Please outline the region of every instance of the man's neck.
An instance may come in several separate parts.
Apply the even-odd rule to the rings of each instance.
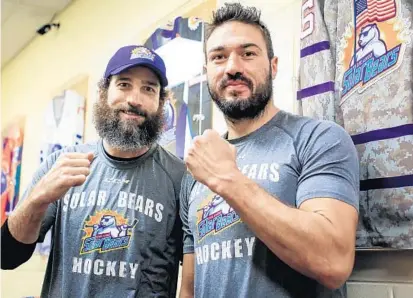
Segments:
[[[115,157],[124,159],[135,158],[141,156],[146,153],[149,149],[149,147],[143,147],[137,150],[131,151],[122,151],[112,147],[104,140],[103,139],[103,143],[104,149],[108,155]]]
[[[242,137],[251,133],[257,130],[273,118],[280,110],[271,102],[267,106],[262,114],[259,118],[253,119],[247,119],[233,122],[227,119],[226,120],[228,131],[228,139],[236,139]]]

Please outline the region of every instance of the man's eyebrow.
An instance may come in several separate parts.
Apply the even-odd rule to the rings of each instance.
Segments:
[[[155,87],[159,87],[160,85],[160,83],[156,81],[152,80],[149,80],[145,79],[147,80],[142,80],[142,83],[145,84]],[[116,81],[121,81],[132,82],[132,79],[128,77],[122,76],[123,77],[118,77],[117,76]]]
[[[147,84],[151,86],[158,87],[160,86],[159,82],[154,81],[150,80],[142,80],[142,83]]]
[[[220,51],[224,50],[226,48],[223,46],[217,46],[213,48],[208,51],[208,53]]]
[[[239,46],[244,49],[246,48],[253,47],[259,48],[257,49],[261,50],[261,49],[257,44],[253,43],[246,43]]]
[[[131,79],[128,77],[123,77],[125,76],[121,77],[116,77],[116,81],[129,81],[130,83]]]
[[[253,43],[245,43],[238,46],[238,48],[240,48],[245,49],[251,47],[255,47],[261,50],[261,49],[257,44]],[[225,50],[225,47],[223,46],[217,46],[210,49],[208,53],[221,51]]]

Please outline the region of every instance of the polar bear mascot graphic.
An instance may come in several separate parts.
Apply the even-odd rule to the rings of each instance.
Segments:
[[[134,220],[133,225],[129,226],[125,224],[121,225],[117,225],[115,216],[109,215],[104,215],[101,219],[99,224],[97,224],[93,225],[93,230],[92,237],[101,236],[105,236],[109,235],[113,238],[123,237],[127,235],[127,231],[135,226],[138,220]]]
[[[203,212],[202,219],[204,219],[219,212],[222,212],[219,214],[225,215],[233,211],[233,208],[229,206],[225,200],[221,197],[217,195],[215,195],[211,202],[206,206],[203,208]]]
[[[375,58],[379,57],[387,52],[387,48],[385,43],[380,37],[380,32],[376,24],[371,24],[362,28],[360,32],[358,42],[359,48],[356,52],[355,57],[354,56],[351,61],[350,66],[351,68],[355,63],[355,59],[356,57],[356,61],[359,61],[370,53],[372,53]]]

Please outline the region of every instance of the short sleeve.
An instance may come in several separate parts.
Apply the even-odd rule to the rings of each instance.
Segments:
[[[183,244],[184,242],[183,251],[184,254],[190,253],[194,253],[194,239],[192,231],[189,224],[189,198],[193,187],[195,183],[194,179],[188,174],[186,174],[183,179],[182,182],[180,196],[180,216],[182,221],[183,233]]]
[[[358,211],[359,207],[359,162],[356,149],[350,137],[344,129],[333,122],[325,121],[318,121],[316,125],[304,128],[298,139],[297,151],[302,169],[298,181],[296,201],[298,207],[305,201],[314,198],[332,198],[340,200],[354,206]]]

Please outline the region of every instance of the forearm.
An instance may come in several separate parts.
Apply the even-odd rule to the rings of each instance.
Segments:
[[[181,287],[180,288],[179,298],[193,298],[194,296],[194,273],[195,275],[194,268],[194,254],[192,253],[190,254],[186,254],[184,255],[182,271]]]
[[[8,219],[8,224],[9,230],[12,236],[18,241],[25,244],[31,244],[36,242],[39,236],[41,225],[46,213],[47,209],[47,205],[37,203],[35,197],[29,197],[11,213]]]
[[[339,262],[337,258],[344,257],[340,254],[345,253],[345,249],[341,249],[341,245],[331,222],[321,214],[303,211],[286,205],[269,194],[255,183],[242,174],[217,191],[238,214],[241,218],[262,242],[266,244],[269,249],[289,266],[305,275],[315,279],[323,283],[330,273],[337,269],[332,267]]]
[[[194,292],[193,290],[189,290],[185,287],[181,287],[180,289],[179,298],[193,298],[194,296]]]

